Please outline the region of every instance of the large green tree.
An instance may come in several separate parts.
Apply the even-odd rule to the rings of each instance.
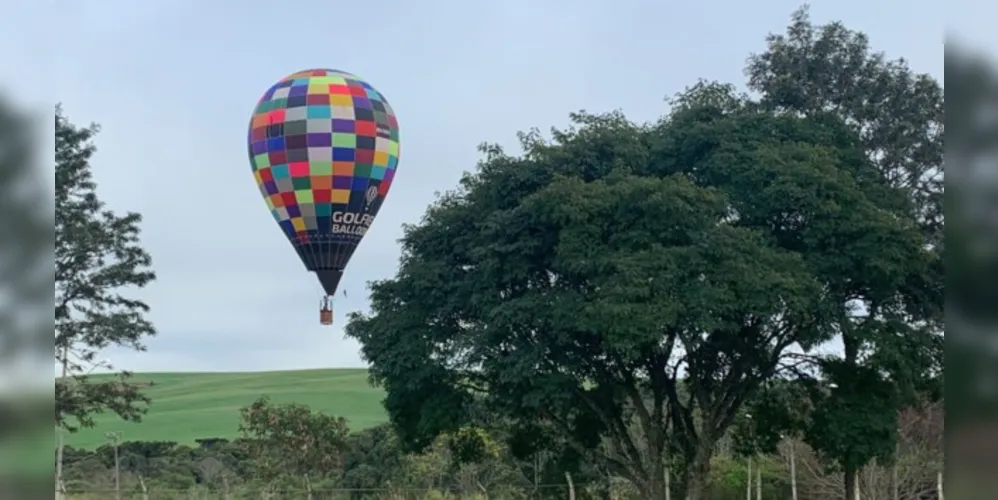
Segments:
[[[707,499],[710,462],[715,446],[757,387],[779,371],[791,346],[807,349],[832,336],[838,311],[827,299],[843,267],[858,278],[856,286],[886,296],[927,265],[921,234],[907,213],[904,195],[882,182],[863,151],[860,138],[833,114],[797,115],[772,111],[734,92],[731,86],[702,82],[676,98],[671,113],[654,125],[634,125],[620,115],[573,114],[575,127],[544,141],[537,132],[520,137],[525,154],[516,157],[488,145],[477,173],[465,175],[460,188],[436,201],[419,225],[406,228],[400,269],[394,278],[373,284],[371,315],[353,315],[346,332],[361,341],[374,380],[387,388],[386,406],[403,441],[417,447],[463,424],[472,401],[519,424],[522,435],[550,432],[547,442],[564,442],[585,458],[633,482],[645,498],[664,498],[666,464],[677,463],[681,488],[690,500]]]
[[[126,372],[116,377],[94,380],[86,375],[97,365],[100,351],[109,346],[116,345],[143,350],[142,339],[156,332],[145,316],[149,306],[129,294],[154,280],[150,256],[139,243],[141,214],[130,212],[120,215],[108,209],[98,196],[89,161],[96,150],[93,139],[98,130],[98,126],[78,127],[71,123],[57,105],[55,117],[55,357],[63,372],[55,384],[56,424],[70,430],[93,425],[92,415],[110,411],[127,420],[139,420],[147,399]]]
[[[759,92],[765,108],[808,116],[835,115],[857,135],[875,179],[905,196],[891,211],[914,220],[922,235],[925,265],[908,274],[841,261],[826,282],[829,301],[838,305],[834,321],[843,352],[815,358],[815,366],[827,388],[813,392],[815,410],[804,435],[808,442],[843,469],[846,493],[850,499],[854,495],[857,470],[875,458],[890,459],[895,447],[898,412],[941,378],[943,289],[943,90],[932,76],[914,73],[904,60],[891,60],[871,50],[865,34],[848,29],[840,23],[813,25],[806,7],[795,12],[785,34],[769,36],[767,50],[750,58],[747,70],[750,89]]]

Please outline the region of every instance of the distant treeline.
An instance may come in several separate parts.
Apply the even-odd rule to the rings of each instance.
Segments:
[[[243,410],[242,437],[234,440],[207,437],[192,445],[169,442],[128,441],[87,450],[67,446],[64,451],[65,489],[69,498],[114,498],[116,473],[124,498],[174,499],[187,498],[307,498],[310,490],[313,498],[446,498],[449,493],[462,498],[567,498],[570,486],[577,498],[640,499],[631,484],[570,455],[540,452],[528,457],[516,457],[501,429],[468,428],[443,436],[421,453],[406,453],[389,424],[349,433],[345,420],[317,413],[299,405],[273,405],[263,399]],[[775,453],[749,457],[738,455],[734,436],[723,438],[713,463],[711,499],[745,499],[748,488],[765,498],[791,498],[791,457],[795,465],[798,498],[816,500],[842,498],[841,475],[826,469],[807,445],[786,438]],[[898,458],[896,464],[869,466],[861,475],[862,498],[891,498],[895,488],[903,499],[935,499],[936,479],[942,465],[942,417],[941,402],[907,410],[902,414]],[[762,485],[748,484],[749,474]],[[673,498],[682,498],[680,491],[673,491]],[[297,436],[285,431],[299,428]]]

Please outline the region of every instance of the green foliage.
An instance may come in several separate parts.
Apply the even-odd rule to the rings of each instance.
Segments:
[[[447,440],[448,447],[452,457],[459,463],[480,463],[490,458],[498,455],[498,445],[494,442],[486,431],[482,429],[470,427],[465,427],[450,435]]]
[[[517,462],[491,433],[478,429],[460,433],[466,439],[485,441],[487,450],[473,465],[451,453],[452,437],[442,437],[421,454],[406,454],[389,426],[382,425],[354,433],[337,443],[336,448],[344,460],[308,469],[274,468],[269,461],[288,453],[288,442],[280,439],[239,439],[232,441],[210,438],[202,441],[210,445],[193,447],[169,442],[125,442],[117,449],[125,493],[137,493],[145,483],[151,498],[186,498],[195,491],[204,498],[259,498],[265,491],[288,498],[302,496],[308,483],[318,497],[351,498],[383,498],[394,493],[412,498],[473,498],[484,489],[495,498],[525,498],[533,492],[535,498],[564,497],[564,488],[550,488],[552,483],[541,482],[543,477],[528,477],[524,463]],[[114,467],[114,451],[109,445],[90,451],[67,447],[65,454],[68,489],[71,494],[103,491],[110,497],[114,484],[108,480]],[[326,427],[318,433],[339,433],[340,419],[325,417]],[[277,405],[269,408],[284,415],[302,412],[303,406]],[[285,422],[278,418],[276,428],[262,422],[270,434],[279,434]],[[581,488],[591,478],[581,474],[576,476]],[[564,470],[560,472],[555,487],[564,481]]]
[[[153,326],[145,317],[148,307],[144,302],[124,295],[124,288],[142,288],[156,278],[150,268],[151,258],[139,243],[141,215],[131,212],[121,216],[107,209],[98,197],[89,162],[96,150],[93,139],[99,129],[95,124],[83,129],[73,125],[57,105],[55,117],[55,341],[56,361],[66,367],[64,376],[56,380],[56,423],[70,430],[94,425],[93,415],[109,411],[126,420],[139,420],[148,400],[124,373],[114,380],[95,381],[86,376],[88,369],[96,364],[100,350],[112,344],[142,350],[142,338],[156,333]]]
[[[239,430],[251,445],[253,454],[260,459],[259,470],[270,478],[288,472],[300,476],[317,475],[340,466],[348,430],[346,419],[335,417],[312,411],[309,407],[297,404],[275,405],[265,396],[240,411],[242,421]]]
[[[840,23],[814,25],[806,7],[795,12],[785,34],[769,36],[767,50],[752,57],[748,66],[749,87],[760,94],[762,107],[807,116],[835,116],[857,137],[862,158],[855,159],[874,168],[852,176],[866,188],[875,188],[886,195],[868,197],[873,210],[862,204],[847,207],[857,219],[849,224],[858,232],[849,238],[851,249],[838,249],[839,255],[819,254],[816,263],[824,268],[823,280],[830,295],[826,301],[839,309],[833,322],[845,348],[841,359],[817,359],[813,366],[831,390],[814,391],[814,416],[802,430],[807,440],[828,458],[845,468],[846,491],[851,498],[856,469],[876,457],[887,458],[893,453],[899,408],[937,386],[942,367],[943,253],[943,93],[941,85],[928,75],[914,73],[904,60],[889,61],[883,54],[871,52],[866,34],[847,29]]]
[[[813,395],[816,385],[810,380],[775,379],[767,382],[755,393],[735,420],[732,434],[736,455],[742,457],[753,457],[760,454],[776,454],[778,444],[786,437],[797,435],[806,428],[813,411]]]
[[[500,498],[504,499],[565,498],[567,490],[565,474],[570,472],[578,498],[612,498],[630,500],[648,497],[632,484],[597,467],[578,462],[566,468],[567,461],[553,450],[538,450],[526,460],[515,457],[504,443],[509,437],[503,426],[471,427],[440,437],[420,453],[406,453],[391,426],[382,425],[355,432],[342,439],[343,420],[296,405],[265,405],[277,419],[264,418],[256,423],[264,439],[242,438],[234,440],[212,437],[200,438],[198,447],[170,442],[123,442],[117,449],[124,496],[138,498],[145,487],[151,499],[209,498],[213,499],[306,498],[309,485],[315,498]],[[941,405],[912,407],[907,411],[900,448],[906,454],[900,463],[924,473],[917,475],[905,474],[917,488],[932,484],[942,461],[942,434]],[[72,500],[112,498],[115,449],[107,444],[93,451],[66,447],[65,456],[67,486]],[[747,475],[745,458],[728,455],[726,443],[711,461],[709,498],[721,500],[744,498]],[[302,434],[315,436],[333,433],[337,445],[328,449],[343,458],[311,469],[273,468],[274,457],[285,457]],[[760,453],[752,456],[753,477],[760,470],[765,498],[782,498],[788,494],[789,475],[782,456]],[[812,474],[820,470],[813,462],[799,469],[798,487],[801,498],[818,499],[829,498],[824,478]],[[307,421],[309,432],[286,434],[288,415],[297,415],[297,421]],[[671,471],[673,498],[684,498],[679,469]],[[812,454],[801,444],[797,459],[804,462]],[[460,452],[471,449],[474,461]],[[260,404],[243,409],[248,413]]]
[[[388,425],[381,425],[372,428],[356,432],[348,438],[347,449],[343,464],[344,471],[341,483],[343,487],[359,489],[377,488],[405,475],[404,470],[406,466],[404,454],[394,433]]]
[[[892,185],[909,191],[912,211],[932,242],[941,243],[942,229],[942,191],[944,104],[942,86],[928,74],[915,74],[904,60],[888,60],[884,54],[871,51],[867,34],[851,30],[838,22],[815,26],[810,20],[808,8],[804,7],[795,12],[785,34],[769,36],[767,50],[752,57],[747,69],[749,88],[762,94],[762,103],[770,107],[805,113],[830,112],[839,116],[858,131],[865,150],[883,178]]]
[[[539,416],[550,441],[558,442],[632,480],[649,495],[656,495],[667,442],[674,443],[690,477],[704,474],[714,444],[758,387],[778,372],[788,346],[814,347],[836,334],[842,310],[838,298],[861,294],[886,303],[929,263],[918,228],[904,210],[904,193],[882,181],[864,153],[861,138],[833,112],[796,115],[775,112],[734,93],[730,86],[702,82],[677,97],[673,111],[656,125],[636,126],[620,115],[572,115],[577,128],[554,132],[550,142],[534,132],[520,136],[525,154],[514,158],[495,146],[484,146],[480,168],[430,208],[421,224],[407,228],[398,276],[373,285],[371,316],[354,315],[346,331],[361,342],[374,379],[387,390],[386,407],[405,444],[417,449],[464,425],[472,402],[480,402],[512,422],[537,431]],[[675,377],[680,365],[688,377],[681,382]]]
[[[715,458],[712,464],[711,498],[724,499],[738,499],[745,498],[748,482],[748,462],[744,458],[722,457]],[[762,481],[762,498],[789,498],[790,488],[790,483],[786,468],[783,464],[769,456],[753,457],[752,466],[752,497],[755,498],[756,490],[755,482],[760,472]]]
[[[902,406],[899,402],[896,388],[875,369],[868,366],[856,366],[841,360],[830,360],[825,363],[824,371],[832,387],[826,391],[822,391],[817,395],[812,419],[804,434],[806,442],[842,467],[856,469],[877,458],[888,461],[893,457],[896,445],[898,412]]]

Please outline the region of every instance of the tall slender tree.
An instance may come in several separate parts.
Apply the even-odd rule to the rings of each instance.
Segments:
[[[943,92],[939,83],[929,75],[915,73],[904,60],[889,60],[881,53],[872,52],[866,34],[848,29],[840,23],[813,25],[806,6],[795,12],[785,34],[769,36],[767,50],[750,58],[747,70],[750,88],[760,93],[765,108],[808,116],[831,114],[838,117],[857,134],[877,181],[905,194],[889,208],[896,213],[905,213],[915,221],[921,233],[928,266],[891,283],[878,279],[889,275],[884,268],[871,275],[868,269],[844,261],[828,282],[829,300],[838,304],[836,328],[843,347],[841,354],[817,357],[815,366],[828,388],[815,392],[815,411],[804,438],[842,469],[848,498],[854,497],[857,470],[874,458],[890,459],[895,447],[898,411],[940,376],[942,365],[943,257]]]
[[[128,295],[154,280],[150,256],[139,243],[141,214],[130,212],[120,215],[108,209],[98,196],[90,164],[96,149],[93,139],[99,130],[97,124],[78,128],[64,116],[61,107],[57,105],[55,117],[55,357],[62,370],[62,376],[56,379],[56,424],[72,431],[81,426],[93,426],[93,414],[110,411],[127,420],[139,419],[148,400],[124,372],[115,377],[94,380],[87,375],[97,364],[100,350],[116,344],[143,351],[142,338],[155,334],[155,329],[145,316],[149,308],[143,301]]]

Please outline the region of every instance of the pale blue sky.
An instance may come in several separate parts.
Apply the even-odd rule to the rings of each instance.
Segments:
[[[436,193],[454,187],[462,171],[475,168],[477,143],[487,140],[513,146],[517,130],[566,124],[569,111],[623,109],[632,120],[652,120],[664,111],[663,98],[704,77],[742,84],[744,60],[751,52],[763,50],[767,32],[782,31],[800,0],[671,2],[659,0],[551,0],[358,2],[294,0],[274,1],[94,0],[64,3],[52,19],[20,6],[25,15],[47,23],[52,37],[18,54],[8,54],[4,80],[10,81],[9,68],[31,68],[51,54],[57,62],[50,70],[13,74],[13,92],[35,102],[62,101],[69,118],[78,123],[96,121],[102,125],[94,167],[101,195],[114,209],[141,211],[145,217],[143,236],[160,278],[143,293],[160,334],[148,342],[148,353],[108,352],[116,367],[140,371],[245,370],[362,366],[356,343],[343,339],[344,312],[367,308],[366,282],[394,274],[402,223],[417,221]],[[327,329],[318,325],[316,309],[320,291],[272,220],[250,175],[244,144],[248,116],[257,99],[271,83],[291,72],[315,66],[348,70],[368,80],[388,98],[400,119],[402,156],[393,190],[341,282],[350,299],[337,298],[337,324]],[[939,1],[814,1],[811,15],[818,22],[836,19],[869,34],[873,45],[894,57],[905,56],[916,70],[942,75],[943,4]],[[6,29],[0,39],[27,38],[27,24]]]

